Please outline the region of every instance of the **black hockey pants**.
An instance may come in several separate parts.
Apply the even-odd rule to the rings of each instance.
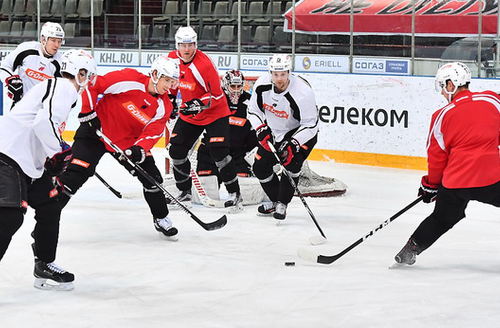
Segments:
[[[73,159],[65,172],[61,175],[60,179],[69,194],[75,194],[80,187],[94,174],[98,162],[107,151],[102,141],[94,138],[76,138],[72,146],[73,154]],[[135,172],[131,166],[124,162],[119,161],[126,169],[139,179],[143,186],[143,194],[146,201],[154,218],[163,218],[168,215],[168,211],[165,196],[159,188],[151,183],[139,173]],[[156,166],[153,156],[148,155],[143,163],[139,164],[148,174],[161,184],[163,180],[160,172]],[[63,195],[63,208],[69,200],[69,196]]]

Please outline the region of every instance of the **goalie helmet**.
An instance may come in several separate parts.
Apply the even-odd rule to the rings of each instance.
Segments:
[[[269,62],[269,70],[270,72],[277,71],[287,71],[291,72],[292,70],[292,60],[290,55],[284,54],[277,54],[273,55]]]
[[[180,26],[176,32],[175,37],[176,47],[178,50],[178,44],[181,43],[194,43],[196,48],[197,46],[197,34],[193,28],[189,26],[184,27]]]
[[[229,96],[232,103],[237,104],[240,96],[243,92],[244,81],[245,81],[243,74],[239,70],[235,69],[231,69],[225,74],[222,80],[222,86],[227,95]]]
[[[77,84],[82,87],[86,85],[92,78],[97,72],[97,66],[94,58],[82,49],[72,49],[64,53],[61,63],[61,72],[65,72],[75,77]],[[78,75],[81,70],[86,70],[84,82],[79,82]]]
[[[153,76],[153,72],[157,70],[157,79],[159,79],[163,76],[169,77],[175,80],[178,80],[180,75],[179,70],[179,66],[175,60],[167,57],[163,54],[155,59],[150,69],[150,76]]]

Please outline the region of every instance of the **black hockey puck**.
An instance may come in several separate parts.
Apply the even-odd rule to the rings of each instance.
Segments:
[[[285,262],[285,266],[295,266],[295,262]]]

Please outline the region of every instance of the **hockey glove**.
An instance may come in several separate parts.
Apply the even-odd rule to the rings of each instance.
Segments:
[[[180,108],[180,113],[184,115],[191,115],[195,116],[203,111],[204,107],[203,109],[204,103],[199,99],[193,99],[191,100],[186,102],[184,107]]]
[[[101,128],[101,123],[95,111],[91,111],[87,113],[81,113],[78,115],[78,119],[80,123],[80,126],[87,131],[87,135],[91,137],[97,137],[96,132],[96,130],[100,130]]]
[[[146,157],[146,153],[145,151],[142,147],[135,145],[123,151],[125,154],[132,162],[140,164],[140,163],[144,162],[144,161]]]
[[[261,145],[266,151],[271,152],[268,142],[274,144],[274,138],[272,134],[272,132],[268,125],[264,124],[261,124],[256,130],[257,139]]]
[[[300,145],[299,143],[296,139],[293,138],[286,140],[280,145],[279,150],[279,155],[281,162],[284,166],[287,166],[291,161],[294,155],[300,151]]]
[[[21,79],[19,75],[12,75],[5,79],[5,84],[7,88],[7,96],[13,100],[13,102],[17,102],[22,98],[23,94],[23,84]]]
[[[171,102],[173,107],[170,115],[170,119],[172,119],[172,120],[176,118],[178,114],[179,110],[179,108],[176,100],[176,96],[174,95],[169,94],[168,96]]]
[[[420,187],[418,191],[418,196],[422,196],[422,199],[424,203],[430,203],[436,200],[437,195],[438,191],[439,185],[429,184],[428,181],[428,177],[427,175],[422,177],[421,183]]]
[[[69,164],[73,156],[71,147],[63,141],[61,144],[62,151],[57,153],[51,158],[46,161],[45,165],[45,169],[49,175],[54,176],[59,176],[65,171]]]

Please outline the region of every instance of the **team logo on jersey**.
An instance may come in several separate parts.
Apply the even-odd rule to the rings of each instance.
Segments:
[[[185,81],[181,81],[179,84],[179,88],[187,90],[192,91],[194,90],[196,86],[195,83],[189,83]]]
[[[21,206],[26,209],[28,208],[28,202],[24,200],[21,202]]]
[[[151,119],[151,118],[139,109],[133,102],[129,101],[130,102],[123,103],[122,105],[127,111],[130,114],[137,120],[145,125],[148,124]]]
[[[66,122],[63,122],[58,128],[59,134],[62,135],[65,130],[66,124]]]
[[[39,81],[43,81],[47,79],[51,78],[53,77],[45,74],[31,69],[27,69],[25,73],[26,73],[27,76],[31,78]]]
[[[245,124],[247,120],[248,119],[232,116],[230,116],[229,119],[229,124],[232,125],[243,127]]]
[[[287,112],[283,111],[276,110],[276,109],[273,105],[265,104],[264,102],[263,106],[264,110],[265,110],[273,114],[277,117],[279,118],[283,118],[288,119],[289,115]]]

